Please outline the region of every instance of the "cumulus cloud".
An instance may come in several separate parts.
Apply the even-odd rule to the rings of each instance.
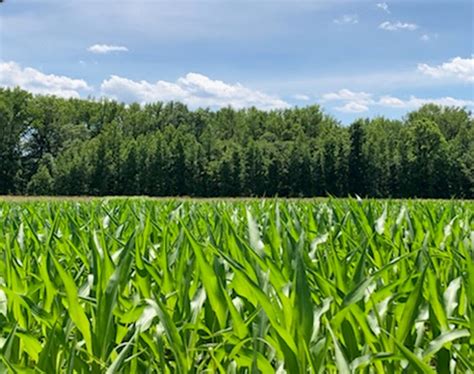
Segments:
[[[437,39],[438,38],[438,34],[437,33],[434,33],[430,34],[425,34],[421,35],[420,40],[424,42],[429,42]]]
[[[463,81],[470,82],[474,82],[474,57],[468,58],[455,57],[449,61],[436,66],[432,66],[427,64],[418,64],[418,71],[426,75],[430,76],[434,78],[455,78]]]
[[[406,23],[398,21],[396,22],[385,21],[379,25],[379,28],[388,31],[396,31],[403,30],[412,31],[417,30],[419,26],[417,24],[411,23]]]
[[[311,98],[307,95],[303,94],[296,94],[292,96],[294,97],[293,98],[300,101],[309,101],[310,99]]]
[[[228,106],[239,108],[254,106],[263,109],[272,109],[289,107],[288,103],[276,97],[245,87],[239,83],[231,84],[218,80],[213,80],[204,75],[195,73],[188,73],[185,77],[181,77],[175,82],[159,81],[152,83],[145,81],[135,81],[114,75],[102,82],[101,89],[103,95],[128,102],[135,101],[142,103],[158,101],[180,101],[192,107],[205,107],[218,108]]]
[[[384,2],[380,3],[377,3],[376,6],[377,8],[381,9],[388,14],[390,14],[390,12],[388,4]]]
[[[89,52],[97,54],[106,54],[114,52],[128,52],[128,48],[124,46],[115,45],[99,44],[94,44],[87,49]]]
[[[341,89],[339,91],[322,95],[322,102],[334,101],[339,104],[333,108],[337,111],[351,113],[360,113],[369,111],[372,107],[380,107],[400,109],[415,109],[429,103],[445,106],[470,107],[474,107],[474,100],[457,99],[452,97],[430,98],[419,98],[411,95],[408,99],[404,99],[388,95],[384,95],[377,97],[371,93],[361,92],[357,92],[346,89]]]
[[[351,101],[355,101],[365,103],[369,103],[373,100],[371,99],[372,95],[368,93],[364,92],[356,92],[346,89],[341,89],[339,91],[322,95],[324,101],[333,101],[338,100]]]
[[[470,107],[474,106],[474,100],[457,99],[452,97],[430,98],[419,98],[411,95],[409,99],[405,100],[390,96],[383,96],[376,104],[387,107],[399,108],[410,109],[415,109],[429,103],[445,106],[466,107]]]
[[[343,24],[356,24],[359,22],[358,15],[354,14],[346,14],[348,15],[344,15],[338,18],[333,20],[333,22],[340,25]]]
[[[355,113],[365,112],[369,110],[369,105],[373,103],[372,94],[364,92],[356,92],[346,89],[342,89],[336,92],[328,93],[322,95],[322,102],[333,101],[337,101],[343,103],[343,105],[337,106],[336,105],[335,109],[342,112]]]
[[[342,106],[335,107],[335,109],[342,112],[351,113],[358,113],[365,112],[369,110],[368,106],[358,102],[349,102]]]
[[[378,104],[382,106],[393,107],[397,107],[401,108],[405,107],[406,103],[401,100],[402,99],[386,95],[388,96],[383,96],[379,99]]]
[[[50,74],[45,74],[40,71],[30,67],[23,68],[18,64],[14,62],[0,62],[0,86],[7,87],[19,87],[33,93],[39,94],[54,95],[68,98],[72,97],[76,98],[80,96],[80,91],[87,91],[92,89],[83,79],[75,79],[65,76]]]

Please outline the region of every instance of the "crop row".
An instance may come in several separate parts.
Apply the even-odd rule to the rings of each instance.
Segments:
[[[87,201],[0,202],[0,369],[16,372],[198,373],[205,372],[235,373],[378,372],[469,372],[474,370],[474,206],[473,202],[337,200],[305,201],[264,200],[246,201],[156,201],[140,199],[106,199]]]

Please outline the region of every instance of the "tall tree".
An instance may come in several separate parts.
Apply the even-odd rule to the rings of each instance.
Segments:
[[[408,160],[408,178],[407,182],[410,186],[411,194],[416,197],[448,197],[449,195],[446,177],[446,169],[448,165],[447,152],[447,143],[438,126],[432,121],[425,118],[420,120],[416,120],[408,126],[407,130]]]
[[[229,107],[218,110],[202,109],[191,111],[182,103],[124,104],[109,100],[64,99],[51,96],[32,96],[23,90],[0,89],[0,194],[25,193],[95,194],[100,195],[128,194],[212,196],[310,196],[330,194],[340,196],[351,194],[378,197],[474,197],[474,120],[471,112],[463,108],[443,107],[430,104],[410,113],[401,121],[380,118],[358,120],[346,128],[317,106],[266,111],[251,108],[236,110]]]
[[[365,174],[370,171],[366,167],[366,160],[363,151],[363,146],[365,141],[364,136],[364,131],[365,121],[360,120],[353,123],[349,128],[350,138],[349,168],[348,183],[349,194],[356,194],[362,196],[366,195],[369,192],[367,186],[367,181],[370,176]]]

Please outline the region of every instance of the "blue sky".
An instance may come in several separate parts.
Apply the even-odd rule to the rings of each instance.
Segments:
[[[474,107],[473,2],[464,0],[324,1],[251,1],[247,0],[167,1],[139,0],[120,1],[106,0],[6,0],[0,7],[0,86],[20,86],[33,92],[69,96],[109,97],[127,101],[180,100],[192,107],[204,106],[214,108],[230,105],[237,107],[255,106],[266,109],[319,104],[329,113],[347,124],[355,118],[382,115],[398,117],[426,102]]]

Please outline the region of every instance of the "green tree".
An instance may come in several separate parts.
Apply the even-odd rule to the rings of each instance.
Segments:
[[[124,104],[111,100],[64,99],[51,96],[33,96],[19,89],[0,89],[0,193],[26,193],[93,194],[97,195],[126,194],[213,196],[310,196],[331,194],[341,196],[356,194],[377,197],[401,196],[439,197],[458,196],[468,198],[474,196],[474,125],[472,113],[463,108],[445,107],[430,104],[408,114],[403,121],[389,120],[381,117],[370,120],[357,120],[347,128],[316,106],[267,111],[252,108],[236,110],[229,107],[218,110],[202,109],[191,111],[181,103]]]
[[[446,178],[447,158],[447,143],[438,126],[432,121],[426,119],[416,120],[407,127],[407,163],[408,173],[406,182],[410,186],[409,190],[412,196],[419,197],[445,197],[449,196],[448,186]]]
[[[27,129],[29,118],[27,110],[28,103],[31,99],[31,95],[19,89],[12,90],[0,88],[0,194],[18,193],[22,191],[21,179],[23,178],[22,161],[22,138],[24,138]]]
[[[364,129],[365,125],[364,121],[359,120],[353,123],[349,128],[350,140],[350,149],[348,165],[349,168],[348,183],[349,194],[355,194],[363,196],[368,194],[367,180],[370,179],[370,175],[366,175],[369,171],[366,166],[366,159],[363,150],[365,133]]]

